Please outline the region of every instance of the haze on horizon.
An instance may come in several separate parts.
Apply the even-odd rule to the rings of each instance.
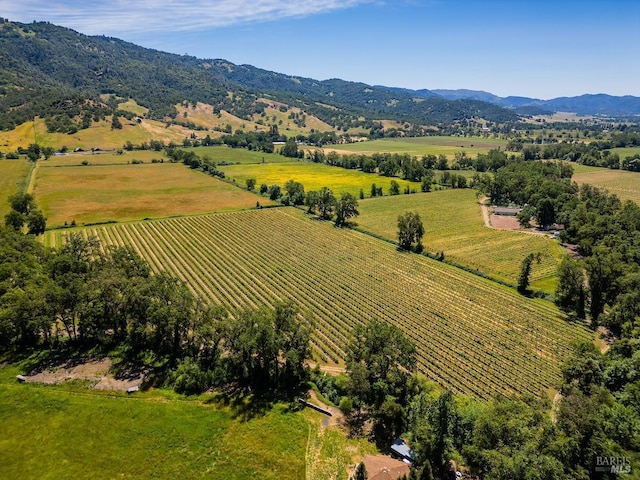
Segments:
[[[640,42],[640,2],[633,0],[552,1],[548,0],[511,2],[504,0],[341,0],[203,0],[195,4],[174,0],[140,1],[62,0],[54,3],[37,0],[0,0],[0,15],[16,22],[47,21],[90,35],[114,36],[153,49],[203,58],[222,58],[237,64],[248,64],[271,71],[321,80],[334,78],[371,84],[416,89],[460,89],[483,90],[501,96],[525,96],[543,99],[599,93],[640,96],[640,64],[635,59]]]

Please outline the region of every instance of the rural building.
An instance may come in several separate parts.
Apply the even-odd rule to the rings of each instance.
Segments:
[[[494,215],[507,216],[515,216],[523,210],[520,208],[498,207],[494,207],[493,212]]]
[[[390,447],[391,455],[399,459],[408,464],[412,464],[414,459],[414,455],[406,443],[400,439],[396,439]]]

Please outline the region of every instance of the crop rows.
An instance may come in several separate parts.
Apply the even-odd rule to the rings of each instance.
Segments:
[[[338,363],[344,359],[344,347],[354,326],[375,317],[399,326],[417,345],[420,371],[429,378],[454,391],[485,398],[510,392],[539,394],[560,381],[559,365],[570,352],[569,343],[575,339],[589,339],[592,335],[582,326],[566,321],[551,303],[520,297],[513,291],[444,264],[413,254],[398,253],[394,246],[354,231],[337,229],[328,223],[310,220],[294,208],[259,210],[96,227],[86,231],[86,235],[96,235],[104,245],[132,245],[158,271],[167,271],[183,279],[198,297],[226,306],[232,314],[242,308],[272,305],[279,300],[292,299],[297,303],[304,315],[314,319],[317,325],[313,340],[321,359]],[[48,242],[59,244],[60,238]]]

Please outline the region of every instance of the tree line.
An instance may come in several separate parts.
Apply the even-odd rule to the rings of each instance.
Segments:
[[[118,247],[103,251],[97,240],[72,232],[58,250],[47,249],[32,236],[4,228],[0,230],[0,345],[4,351],[64,350],[74,349],[114,354],[124,361],[153,369],[157,378],[163,378],[179,392],[198,393],[210,387],[231,383],[254,388],[295,388],[306,378],[304,360],[310,356],[310,340],[314,325],[290,302],[279,303],[272,308],[249,309],[230,312],[219,306],[206,305],[194,296],[184,283],[163,273],[152,274],[149,265],[130,247]]]

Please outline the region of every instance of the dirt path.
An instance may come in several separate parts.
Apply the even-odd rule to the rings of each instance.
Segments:
[[[335,366],[323,365],[319,365],[320,371],[325,372],[333,376],[336,376],[346,371],[346,367]],[[314,362],[308,362],[308,365],[310,369],[314,369],[318,364]]]

